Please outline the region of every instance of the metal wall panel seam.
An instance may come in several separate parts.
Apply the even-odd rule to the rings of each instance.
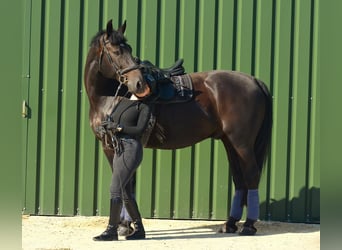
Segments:
[[[157,44],[157,24],[156,26],[157,20],[157,0],[151,0],[149,1],[143,0],[141,7],[141,33],[142,37],[140,41],[140,54],[141,58],[150,60],[150,61],[155,63],[157,60],[157,53],[156,49],[158,45]]]
[[[23,21],[24,21],[24,30],[22,46],[23,55],[22,58],[22,88],[22,96],[24,108],[25,109],[21,111],[26,111],[27,113],[25,116],[22,112],[22,118],[24,118],[22,125],[22,133],[23,137],[22,144],[23,154],[22,159],[22,205],[22,213],[26,212],[27,189],[28,175],[27,176],[28,168],[28,161],[27,163],[28,155],[28,136],[29,130],[28,125],[31,114],[30,109],[29,89],[30,85],[30,64],[31,56],[30,52],[31,44],[31,21],[32,4],[31,0],[30,1],[26,1]]]
[[[192,191],[192,148],[188,147],[180,150],[176,150],[175,155],[175,168],[174,191],[173,210],[174,208],[173,214],[173,218],[181,219],[187,218],[191,218],[192,213],[190,212],[192,209],[191,195]]]
[[[196,15],[196,2],[193,0],[184,1],[186,0],[181,0],[180,7],[180,11],[179,38],[179,57],[184,59],[184,66],[187,73],[193,72],[195,68],[193,60],[195,56],[195,46],[194,44],[196,39],[193,33],[195,29],[196,21],[188,17],[192,17]],[[190,44],[189,48],[185,45]]]
[[[252,60],[253,28],[253,0],[237,0],[237,11],[236,46],[236,70],[241,71],[245,73],[252,74]]]
[[[198,26],[197,33],[198,31],[197,48],[197,67],[196,71],[207,71],[213,69],[213,65],[215,61],[214,58],[215,36],[216,36],[215,31],[215,15],[216,11],[215,5],[215,1],[211,1],[199,0],[198,22]]]
[[[269,82],[268,86],[270,91],[272,95],[273,115],[273,122],[272,126],[273,126],[272,136],[269,153],[266,166],[267,168],[267,173],[265,173],[265,178],[267,183],[266,190],[266,198],[264,206],[264,209],[261,203],[260,212],[264,213],[265,217],[259,219],[271,220],[271,214],[270,203],[272,179],[272,168],[276,167],[273,164],[272,166],[274,154],[273,148],[274,138],[273,140],[274,132],[274,124],[275,114],[274,110],[275,104],[275,96],[274,91],[275,79],[275,67],[276,55],[275,51],[276,45],[275,41],[276,41],[276,13],[277,13],[276,9],[276,5],[275,1],[271,0],[272,4],[267,6],[271,6],[270,11],[271,9],[271,21],[270,40],[271,38],[269,49],[270,47],[270,54],[269,77]]]
[[[141,25],[142,21],[141,17],[142,15],[141,7],[142,3],[140,0],[132,0],[130,1],[122,1],[122,11],[120,12],[121,20],[119,21],[124,22],[122,21],[127,20],[127,29],[125,33],[129,43],[132,47],[133,51],[133,54],[139,57],[141,57],[141,39],[143,36],[141,29]],[[148,59],[143,57],[142,57],[141,59]]]
[[[267,1],[263,0],[264,1],[257,1],[255,4],[254,22],[255,22],[254,54],[253,67],[253,73],[256,77],[260,79],[266,84],[273,95],[272,84],[272,65],[273,43],[274,33],[273,35],[274,27],[274,8],[272,0]],[[260,219],[268,218],[269,212],[269,202],[270,172],[270,157],[271,153],[269,153],[268,158],[264,166],[259,186],[260,215]]]
[[[320,220],[320,187],[320,149],[320,132],[319,125],[320,121],[319,114],[319,87],[318,52],[319,26],[319,13],[318,0],[312,0],[311,16],[311,64],[310,63],[311,73],[310,77],[311,79],[310,108],[311,118],[309,126],[310,133],[309,140],[309,161],[308,186],[309,190],[307,208],[307,215],[306,222],[316,222]]]
[[[289,84],[290,47],[290,38],[289,34],[291,33],[290,19],[291,15],[291,2],[274,1],[274,32],[273,79],[273,93],[274,97],[273,110],[274,117],[273,122],[272,144],[272,149],[270,176],[270,199],[269,218],[273,219],[284,218],[286,213],[284,203],[280,200],[285,199],[286,189],[287,149],[286,147],[288,138],[287,137],[288,127],[286,122],[289,112],[288,108]]]
[[[296,1],[293,14],[294,18],[293,33],[293,61],[292,65],[293,69],[292,80],[293,85],[292,86],[291,112],[292,116],[291,123],[290,153],[289,170],[289,209],[290,221],[298,221],[298,217],[305,217],[305,200],[307,188],[306,187],[306,180],[307,152],[308,154],[307,145],[308,105],[309,95],[309,80],[310,36],[310,12],[311,8],[309,0],[305,1]]]
[[[155,180],[155,184],[154,217],[161,218],[171,218],[171,209],[172,205],[171,202],[172,198],[171,195],[172,179],[173,159],[172,161],[173,155],[172,157],[173,152],[170,150],[156,150],[156,159]]]
[[[27,167],[26,174],[27,178],[26,189],[28,190],[26,193],[26,203],[25,205],[27,213],[38,213],[39,201],[39,183],[40,163],[39,159],[40,151],[40,138],[41,110],[41,92],[42,72],[41,67],[43,59],[42,53],[43,49],[42,43],[43,41],[42,36],[43,38],[44,23],[41,21],[43,14],[42,2],[34,1],[31,6],[31,20],[30,24],[31,30],[31,34],[30,38],[31,42],[30,55],[31,53],[30,62],[30,75],[29,98],[30,119],[28,120],[27,147]]]
[[[200,143],[196,144],[194,148],[195,152],[194,159],[194,177],[193,200],[193,218],[210,218],[210,186],[211,182],[210,178],[211,174],[211,161],[210,157],[211,147],[211,140],[205,140]]]
[[[214,140],[212,149],[213,153],[213,162],[212,194],[211,216],[209,217],[212,219],[226,218],[228,215],[228,207],[230,207],[231,197],[230,193],[232,192],[233,186],[228,184],[231,184],[231,177],[229,174],[229,167],[228,160],[226,156],[226,151],[221,140]]]
[[[177,11],[172,12],[168,10],[177,10],[177,0],[167,1],[161,1],[160,8],[160,19],[158,22],[160,26],[159,37],[160,48],[159,59],[159,67],[168,67],[178,58],[174,58],[175,53],[177,45],[178,37],[176,30],[177,30],[177,26],[178,22],[177,17]]]
[[[58,105],[53,105],[58,102],[59,70],[59,66],[54,64],[59,60],[59,46],[60,26],[59,26],[61,18],[60,14],[61,8],[60,3],[56,1],[47,1],[45,7],[46,16],[45,14],[44,51],[43,80],[42,101],[41,145],[41,151],[40,162],[41,160],[40,185],[42,186],[39,199],[41,211],[44,214],[55,214],[55,199],[56,195],[57,161],[57,121]]]
[[[136,199],[139,206],[139,209],[142,215],[143,216],[149,218],[153,217],[154,211],[154,193],[155,185],[154,181],[155,157],[155,150],[149,149],[144,149],[143,156],[143,160],[136,172]]]
[[[61,38],[61,43],[63,46],[63,69],[62,86],[61,91],[63,94],[61,102],[61,106],[60,159],[60,177],[59,184],[60,190],[58,199],[59,214],[73,214],[75,211],[75,203],[76,191],[75,187],[76,183],[77,143],[77,114],[78,80],[79,78],[78,61],[80,45],[80,17],[81,1],[73,1],[65,3],[64,37]]]
[[[91,131],[89,124],[88,112],[89,108],[88,100],[86,94],[83,83],[79,98],[81,106],[79,113],[80,124],[79,131],[79,148],[78,171],[77,188],[78,192],[77,199],[77,210],[80,215],[92,215],[95,213],[94,209],[96,201],[94,201],[95,193],[95,189],[94,185],[95,181],[95,157],[96,153],[94,136]],[[86,1],[84,4],[82,25],[83,29],[82,50],[82,55],[87,55],[90,40],[96,33],[99,29],[99,4],[95,1]],[[82,65],[85,65],[85,56],[82,59]],[[92,200],[88,198],[92,196]]]
[[[233,48],[234,14],[234,0],[219,0],[217,4],[217,39],[216,48],[217,46],[216,53],[217,53],[216,58],[216,68],[218,69],[229,70],[233,69]]]

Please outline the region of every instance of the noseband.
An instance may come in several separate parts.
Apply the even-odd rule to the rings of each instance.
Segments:
[[[112,66],[114,71],[117,75],[120,83],[121,84],[127,83],[128,80],[126,74],[131,71],[142,68],[139,66],[141,65],[136,64],[132,66],[123,69],[122,70],[120,66],[115,63],[110,54],[106,46],[106,44],[110,43],[110,41],[109,40],[105,40],[103,36],[102,38],[103,44],[100,54],[98,62],[99,68],[100,71],[101,69],[101,68],[103,53],[105,53],[107,57],[107,59]]]

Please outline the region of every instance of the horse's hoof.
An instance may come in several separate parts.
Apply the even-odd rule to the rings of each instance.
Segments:
[[[221,226],[223,227],[219,228],[218,233],[235,233],[238,229],[236,225],[235,224],[231,225],[227,225],[229,224],[226,222]]]
[[[251,225],[245,226],[245,224],[239,233],[239,235],[244,236],[251,236],[256,234],[257,230],[253,225]]]

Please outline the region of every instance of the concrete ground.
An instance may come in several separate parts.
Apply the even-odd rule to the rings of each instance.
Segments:
[[[265,250],[270,249],[275,249],[279,250],[284,249],[316,250],[320,249],[320,225],[314,224],[283,223],[277,222],[266,222],[260,221],[255,224],[259,232],[254,236],[240,236],[237,234],[223,234],[217,233],[217,229],[223,224],[223,221],[172,220],[146,219],[143,220],[146,232],[146,240],[127,241],[123,237],[119,237],[119,241],[105,242],[94,242],[91,238],[103,232],[107,224],[108,217],[84,217],[80,216],[70,217],[38,216],[22,216],[22,248],[26,250],[32,249],[67,250],[75,249],[85,250],[90,249],[95,250],[99,249],[103,250],[110,249],[146,249],[150,250],[161,249],[232,249],[251,249],[255,250],[260,249]]]

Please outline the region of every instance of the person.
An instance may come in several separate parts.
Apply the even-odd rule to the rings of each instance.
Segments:
[[[141,136],[147,127],[151,112],[150,106],[143,102],[138,100],[132,100],[122,97],[115,106],[111,115],[101,124],[112,140],[115,152],[113,160],[113,169],[110,190],[111,199],[110,200],[110,212],[108,225],[105,231],[92,239],[96,241],[109,241],[118,240],[118,234],[117,230],[120,223],[120,215],[123,204],[123,202],[133,222],[134,232],[130,235],[126,236],[126,240],[145,239],[145,231],[142,222],[141,216],[136,202],[132,194],[132,178],[135,172],[142,160],[143,156],[143,147],[141,141]]]

